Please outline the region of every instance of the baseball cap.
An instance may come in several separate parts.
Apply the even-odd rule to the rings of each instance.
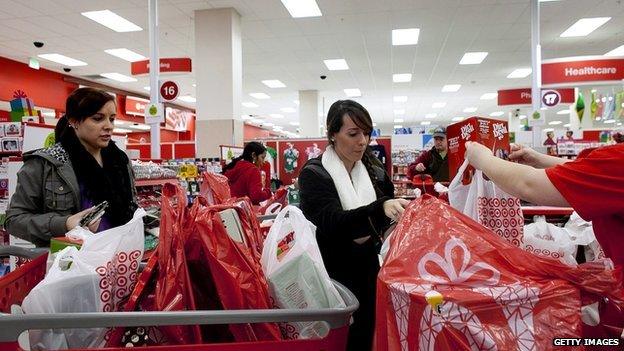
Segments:
[[[446,137],[446,129],[443,127],[438,127],[436,128],[435,128],[433,133],[433,137]]]

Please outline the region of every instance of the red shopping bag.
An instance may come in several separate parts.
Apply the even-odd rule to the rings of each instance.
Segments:
[[[409,205],[391,237],[389,250],[378,277],[376,327],[376,350],[553,350],[553,338],[582,337],[581,306],[581,295],[606,297],[615,301],[622,301],[621,286],[613,271],[606,269],[604,265],[593,263],[570,267],[555,260],[533,255],[501,239],[498,235],[439,200],[427,195]]]
[[[222,204],[231,198],[230,189],[227,177],[222,175],[208,172],[202,172],[202,182],[200,185],[200,195],[204,197],[210,205]]]
[[[260,215],[265,215],[276,214],[280,212],[282,208],[288,205],[288,190],[284,187],[277,190],[273,196],[262,205],[258,211]]]

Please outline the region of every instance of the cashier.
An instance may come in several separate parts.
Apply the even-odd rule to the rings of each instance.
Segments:
[[[611,259],[616,266],[624,266],[624,144],[618,144],[595,149],[585,156],[574,161],[545,155],[528,148],[513,146],[509,159],[518,163],[507,161],[494,157],[489,149],[482,145],[474,142],[467,142],[466,147],[466,157],[475,168],[481,170],[495,183],[506,192],[521,199],[540,205],[571,207],[586,221],[592,221],[595,234],[607,257]]]

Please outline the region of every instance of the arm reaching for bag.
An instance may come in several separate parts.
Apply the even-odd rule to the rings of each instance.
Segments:
[[[538,205],[544,205],[566,207],[570,206],[568,202],[555,187],[546,174],[545,169],[539,169],[523,164],[515,163],[503,160],[493,155],[490,149],[476,142],[466,142],[466,158],[473,167],[480,170],[498,186],[504,191],[511,195]],[[535,161],[539,164],[543,161],[549,162],[549,159],[531,158],[531,154],[525,155],[524,160]]]

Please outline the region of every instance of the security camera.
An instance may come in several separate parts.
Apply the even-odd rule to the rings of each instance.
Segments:
[[[33,42],[33,44],[35,47],[40,48],[44,46],[44,43],[42,42],[37,41]]]
[[[71,71],[71,68],[66,67],[62,69],[64,70],[64,71],[68,73],[69,72]]]
[[[320,78],[322,80],[324,80],[328,77],[325,75],[321,75]]]

